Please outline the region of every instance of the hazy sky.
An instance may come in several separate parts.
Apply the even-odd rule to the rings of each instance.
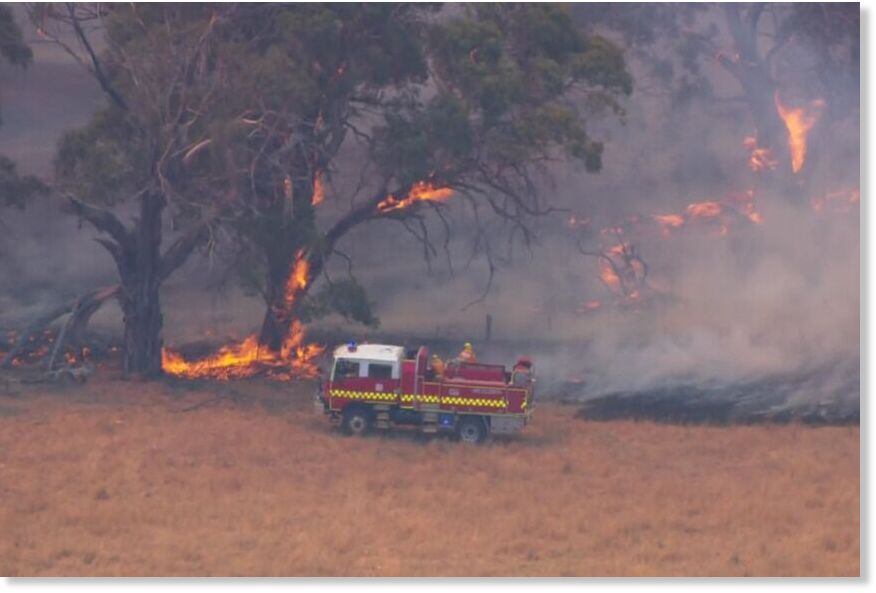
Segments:
[[[102,101],[100,90],[93,80],[63,51],[53,44],[42,41],[36,34],[19,5],[13,5],[17,20],[34,52],[34,62],[25,71],[0,62],[0,113],[4,122],[0,128],[0,154],[5,154],[16,160],[21,171],[28,173],[46,174],[50,172],[52,155],[57,141],[63,131],[81,125]]]

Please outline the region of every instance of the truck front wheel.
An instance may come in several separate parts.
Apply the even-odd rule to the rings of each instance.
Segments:
[[[359,405],[347,407],[344,411],[342,417],[342,428],[345,434],[355,436],[360,436],[366,434],[371,427],[372,421],[371,412],[367,407]]]
[[[464,416],[458,421],[457,428],[457,436],[460,441],[475,444],[483,442],[486,438],[488,433],[486,423],[481,417],[473,416]]]

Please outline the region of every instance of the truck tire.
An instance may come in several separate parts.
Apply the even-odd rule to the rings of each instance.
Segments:
[[[456,438],[462,442],[476,444],[484,442],[487,438],[488,432],[487,426],[483,418],[476,416],[462,416],[457,423]]]
[[[370,429],[372,425],[372,415],[371,411],[367,406],[357,405],[351,405],[344,409],[342,416],[342,428],[344,433],[351,436],[361,436],[367,433]]]

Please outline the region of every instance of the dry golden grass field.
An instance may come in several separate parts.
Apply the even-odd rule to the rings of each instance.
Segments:
[[[423,439],[405,431],[359,439],[347,438],[310,408],[310,386],[253,381],[195,387],[153,383],[127,383],[104,377],[79,387],[25,386],[0,396],[0,575],[546,575],[859,575],[859,427],[753,426],[721,427],[665,425],[644,422],[591,422],[575,419],[573,406],[541,405],[525,433],[473,448],[441,438]],[[219,394],[221,399],[184,411]]]

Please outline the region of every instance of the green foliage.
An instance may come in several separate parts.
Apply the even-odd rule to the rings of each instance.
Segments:
[[[86,126],[65,133],[59,142],[54,162],[55,174],[59,187],[95,204],[112,205],[126,198],[146,181],[150,173],[143,140],[123,112],[114,107],[108,107],[95,113],[91,120]]]
[[[85,199],[113,204],[147,183],[160,183],[163,192],[183,203],[214,203],[267,261],[278,262],[304,248],[317,261],[345,231],[378,215],[377,208],[358,210],[336,234],[318,229],[312,198],[314,179],[353,165],[338,158],[342,146],[354,139],[378,178],[369,180],[396,191],[433,177],[446,186],[512,195],[521,186],[533,201],[531,175],[552,159],[571,158],[592,172],[600,169],[603,145],[588,134],[586,119],[603,114],[623,116],[622,100],[633,88],[620,49],[603,37],[583,35],[566,8],[553,5],[475,5],[445,9],[425,4],[252,4],[152,5],[113,5],[105,19],[108,44],[101,56],[110,84],[124,96],[128,111],[114,107],[103,110],[86,126],[63,137],[55,164],[59,181]],[[333,311],[364,323],[376,322],[361,285],[344,281],[318,294],[313,314]]]
[[[365,290],[354,278],[350,278],[325,284],[316,294],[312,295],[301,305],[301,316],[303,320],[307,321],[333,314],[339,314],[347,321],[360,323],[369,327],[377,327],[380,319],[374,314],[373,305],[368,299]]]
[[[602,145],[587,134],[584,117],[608,110],[620,116],[624,113],[618,98],[632,92],[632,81],[619,48],[602,37],[583,37],[564,8],[551,5],[477,5],[463,14],[431,25],[425,49],[432,58],[437,94],[427,102],[401,102],[385,116],[385,123],[378,132],[379,146],[378,161],[386,175],[393,174],[403,183],[435,174],[452,185],[454,178],[472,177],[472,167],[499,163],[522,171],[559,153],[583,162],[588,171],[597,171],[601,166]]]

